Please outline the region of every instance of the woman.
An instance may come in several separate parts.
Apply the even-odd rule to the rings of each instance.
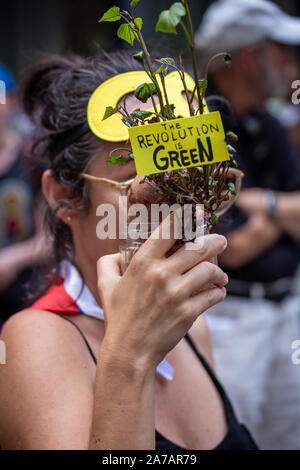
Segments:
[[[77,57],[57,58],[41,64],[31,73],[25,85],[24,98],[25,109],[37,126],[41,137],[35,148],[36,153],[49,161],[49,169],[44,172],[42,180],[43,191],[48,204],[46,220],[54,238],[55,255],[58,262],[64,261],[57,283],[28,310],[16,314],[5,325],[2,337],[7,347],[7,364],[1,371],[0,383],[1,403],[0,445],[6,449],[200,449],[229,448],[254,449],[255,445],[245,428],[238,423],[226,395],[213,374],[210,341],[205,321],[200,315],[209,307],[224,299],[227,276],[207,260],[223,251],[226,246],[225,238],[216,234],[205,237],[203,246],[197,250],[181,249],[166,259],[166,254],[176,241],[149,238],[134,256],[125,274],[120,276],[119,240],[108,239],[100,241],[96,236],[96,209],[100,203],[111,203],[117,208],[119,194],[116,189],[81,177],[82,172],[123,182],[136,175],[134,163],[120,166],[107,163],[107,157],[116,144],[101,141],[90,132],[82,133],[89,97],[100,83],[123,72],[137,69],[136,64],[126,55],[115,54],[91,59]],[[84,282],[84,287],[74,292],[74,285],[78,286],[79,271]],[[172,217],[162,223],[172,225]],[[203,352],[209,365],[197,350]],[[174,371],[173,380],[167,375]],[[158,367],[162,363],[168,370]],[[133,99],[132,107],[138,107]],[[209,288],[213,284],[220,287]]]

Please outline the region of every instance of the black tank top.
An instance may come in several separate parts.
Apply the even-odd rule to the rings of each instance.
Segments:
[[[213,382],[217,389],[223,401],[227,419],[228,431],[224,438],[219,445],[211,450],[259,450],[247,428],[243,424],[239,423],[229,399],[220,383],[217,379],[215,375],[203,356],[199,352],[195,346],[190,336],[186,333],[185,338],[197,356]],[[172,442],[167,439],[156,430],[155,429],[156,450],[188,450]],[[96,366],[97,364],[97,360],[87,340],[79,327],[72,321],[68,318],[58,315],[73,324],[75,326],[82,337]]]

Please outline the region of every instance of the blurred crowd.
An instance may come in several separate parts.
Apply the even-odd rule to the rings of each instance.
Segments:
[[[19,101],[19,89],[15,78],[12,73],[5,65],[0,63],[0,80],[2,84],[3,98],[0,108],[0,302],[1,306],[0,325],[11,315],[29,305],[30,301],[30,290],[35,277],[37,283],[42,268],[47,260],[49,250],[43,245],[42,224],[42,204],[40,190],[41,168],[29,158],[30,141],[33,130],[30,123],[20,108]]]
[[[300,66],[297,47],[300,43],[300,18],[290,17],[271,2],[259,0],[219,0],[211,5],[205,14],[196,34],[199,63],[202,70],[213,55],[225,51],[233,56],[231,69],[224,68],[222,61],[215,61],[209,72],[209,97],[222,111],[225,127],[239,135],[236,159],[239,167],[245,175],[243,189],[230,213],[220,222],[218,230],[227,236],[229,246],[218,262],[229,275],[228,295],[225,301],[208,311],[206,316],[212,337],[217,373],[225,385],[242,421],[247,424],[261,448],[300,449],[300,407],[297,400],[300,392],[300,367],[292,362],[292,343],[300,337],[300,277],[298,273],[300,250],[300,105],[293,102],[294,84],[300,77]],[[18,86],[14,77],[4,64],[0,64],[0,80],[5,83],[6,99],[0,106],[0,317],[1,324],[11,315],[30,304],[28,286],[34,278],[38,284],[41,271],[46,266],[50,251],[45,246],[41,226],[42,201],[40,187],[41,168],[30,160],[30,139],[34,130],[24,116],[18,102]],[[219,102],[219,95],[225,99]]]
[[[223,105],[223,119],[227,130],[233,130],[239,137],[236,159],[244,175],[243,188],[230,214],[224,217],[218,229],[227,235],[228,247],[219,262],[230,277],[226,301],[207,312],[207,318],[213,342],[217,371],[231,396],[241,420],[247,424],[262,449],[300,449],[300,409],[297,398],[300,390],[300,369],[291,361],[293,342],[300,337],[299,274],[298,276],[300,229],[300,169],[299,136],[300,111],[295,99],[295,86],[299,77],[299,63],[296,46],[300,45],[300,19],[288,16],[272,2],[257,0],[219,0],[211,5],[205,14],[197,34],[197,42],[200,58],[204,65],[213,55],[225,50],[233,56],[232,68],[224,70],[221,61],[215,61],[211,68],[209,83],[211,99],[216,101],[219,95],[227,99],[227,105]]]

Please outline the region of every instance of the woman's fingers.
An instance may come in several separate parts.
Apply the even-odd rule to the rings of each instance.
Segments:
[[[228,283],[228,276],[217,266],[207,261],[204,261],[194,267],[184,274],[181,278],[182,279],[180,288],[184,290],[189,296],[206,289],[209,285],[214,286],[214,285],[222,287]]]
[[[226,296],[226,291],[225,287],[220,288],[219,286],[215,288],[207,289],[192,297],[187,300],[182,307],[186,313],[187,318],[191,324],[197,319],[197,317],[211,307],[224,300]]]
[[[223,252],[227,245],[227,241],[225,237],[215,234],[207,235],[200,237],[193,242],[187,243],[168,258],[168,263],[172,270],[178,274],[183,274],[201,262],[209,259]]]
[[[114,287],[117,281],[121,279],[120,266],[120,254],[115,254],[103,256],[98,260],[97,265],[97,270],[98,288],[100,292],[110,292]]]
[[[142,245],[139,251],[141,255],[145,255],[149,257],[156,258],[163,258],[165,255],[172,247],[177,239],[181,237],[179,217],[181,217],[181,210],[178,210],[169,214],[162,222],[153,232],[146,242]]]

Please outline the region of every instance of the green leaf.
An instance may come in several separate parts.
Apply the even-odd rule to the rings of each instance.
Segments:
[[[148,100],[151,95],[152,92],[152,94],[156,93],[156,86],[152,83],[143,83],[137,87],[134,93],[135,97],[144,103]],[[150,92],[151,90],[151,94]]]
[[[117,32],[117,36],[121,39],[125,40],[127,42],[131,45],[133,45],[134,41],[137,37],[135,31],[134,33],[133,28],[135,28],[135,26],[131,21],[130,25],[126,23],[122,24],[118,29]],[[140,30],[141,30],[143,23],[143,22],[142,18],[136,18],[135,21],[139,29]]]
[[[122,156],[110,156],[107,162],[115,165],[116,164],[121,164],[123,165],[128,163],[129,162],[128,158],[125,157],[121,155]]]
[[[131,8],[136,8],[140,2],[140,0],[132,0],[130,4]]]
[[[231,194],[235,196],[237,195],[237,193],[236,188],[234,183],[230,182],[229,184],[228,182],[228,187]]]
[[[138,109],[136,110],[134,110],[131,114],[132,117],[143,120],[147,118],[152,116],[153,113],[152,112]]]
[[[238,137],[234,132],[230,131],[226,133],[226,141],[231,142],[238,142]]]
[[[144,55],[143,51],[139,51],[139,52],[133,55],[133,58],[139,62],[141,62],[142,63],[144,59]]]
[[[200,93],[203,97],[205,94],[207,89],[208,83],[209,82],[205,79],[201,79],[200,81],[199,79],[199,85]]]
[[[161,65],[155,72],[155,74],[160,74],[164,73],[163,74],[165,73],[165,69],[163,65]]]
[[[229,153],[231,154],[236,153],[236,149],[232,146],[229,144],[227,144],[227,148]]]
[[[110,106],[109,106],[107,107],[106,108],[105,113],[102,119],[102,121],[106,120],[107,119],[111,116],[117,112],[117,109]]]
[[[203,203],[205,207],[205,208],[210,209],[210,205],[209,201],[205,200],[204,199]]]
[[[237,167],[238,167],[237,161],[234,159],[232,161],[236,168]]]
[[[223,59],[223,62],[229,67],[231,66],[232,62],[232,56],[230,54],[226,54]]]
[[[219,219],[217,215],[216,214],[212,214],[211,218],[210,219],[212,224],[215,225],[218,223]]]
[[[134,41],[136,38],[136,37],[130,26],[127,24],[123,24],[118,28],[117,32],[117,36],[130,44],[133,45]]]
[[[100,22],[112,22],[117,21],[121,19],[121,16],[119,15],[120,11],[120,8],[118,7],[112,7],[105,13],[103,15],[99,21]]]
[[[140,31],[142,28],[143,22],[142,18],[136,18],[135,21]],[[133,25],[131,22],[132,26],[133,26]]]
[[[184,7],[181,2],[176,2],[171,6],[169,10],[162,11],[157,22],[155,30],[161,32],[177,34],[176,27],[184,16],[187,14]]]
[[[165,57],[167,58],[156,59],[155,61],[164,65],[174,65],[175,63],[174,59],[169,57]]]
[[[161,115],[165,115],[171,113],[172,118],[175,119],[176,117],[174,113],[175,107],[175,105],[174,104],[170,104],[168,105],[164,105],[162,109],[159,114]]]

